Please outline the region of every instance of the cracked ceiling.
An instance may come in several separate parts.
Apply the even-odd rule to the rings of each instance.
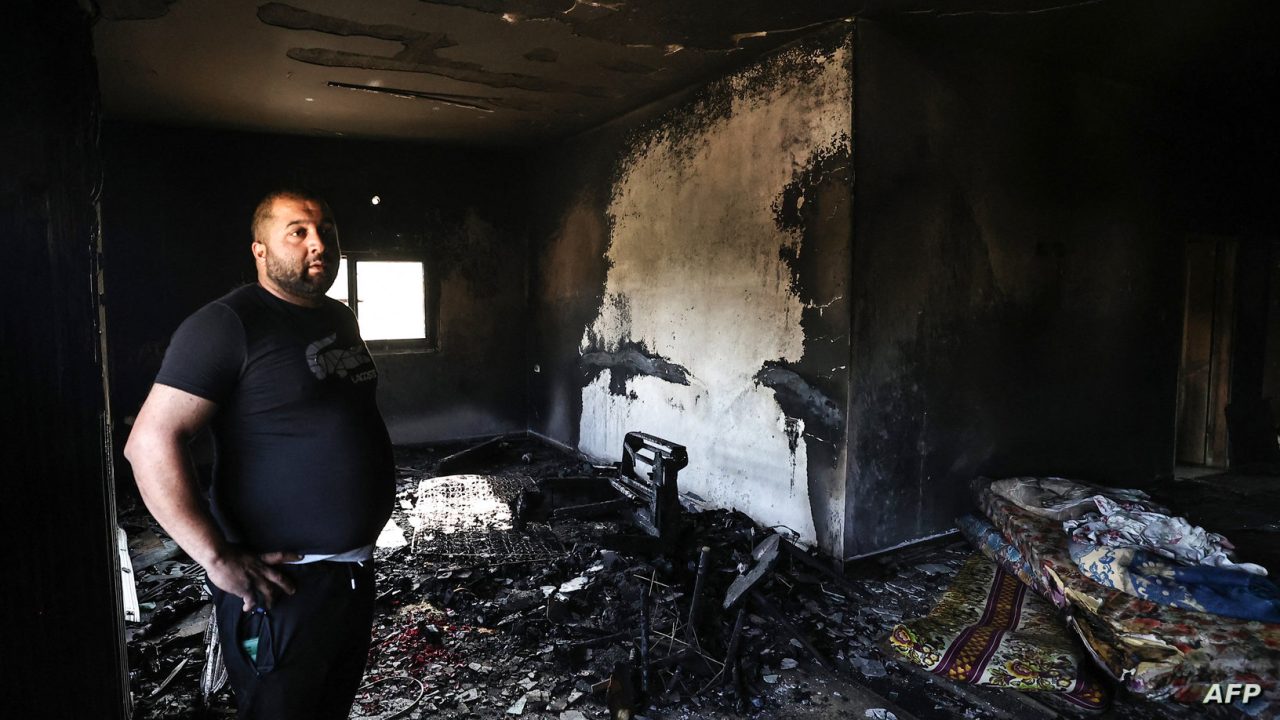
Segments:
[[[1204,0],[520,0],[291,0],[95,0],[100,12],[94,35],[105,111],[114,119],[326,136],[417,139],[446,143],[528,145],[561,138],[596,125],[679,90],[717,76],[822,25],[861,18],[898,23],[922,32],[964,36],[983,46],[1000,46],[1017,55],[1198,99],[1211,89],[1223,98],[1242,97],[1279,80],[1280,54],[1271,40],[1275,14],[1267,3],[1250,1],[1228,6]]]

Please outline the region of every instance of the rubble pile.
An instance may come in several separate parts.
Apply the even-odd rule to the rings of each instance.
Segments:
[[[778,624],[750,611],[738,631],[739,671],[726,670],[726,659],[733,636],[735,614],[724,611],[724,599],[741,566],[750,564],[754,527],[741,515],[720,511],[700,514],[692,536],[720,539],[707,555],[720,561],[704,565],[702,596],[695,595],[700,555],[683,550],[697,544],[681,543],[667,553],[644,558],[627,555],[592,540],[604,536],[627,537],[612,523],[568,521],[555,529],[569,550],[558,560],[535,566],[504,564],[487,567],[422,566],[415,563],[386,563],[385,586],[396,587],[385,598],[393,610],[381,619],[379,630],[390,634],[421,629],[437,642],[435,662],[421,664],[422,648],[413,645],[401,653],[376,651],[371,654],[370,677],[402,670],[442,691],[422,709],[428,713],[521,715],[542,712],[559,713],[580,702],[636,712],[644,699],[658,707],[713,705],[731,713],[767,705],[754,685],[778,681],[775,670],[797,668],[804,644],[775,636]],[[827,610],[810,599],[797,610],[822,630]],[[446,649],[469,662],[451,662],[441,655]],[[641,630],[649,629],[647,644]]]

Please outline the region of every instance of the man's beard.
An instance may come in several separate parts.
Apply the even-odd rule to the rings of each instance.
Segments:
[[[305,297],[316,297],[323,296],[335,282],[337,272],[336,263],[325,257],[326,266],[322,272],[313,276],[308,267],[313,260],[309,258],[292,267],[284,260],[273,254],[268,247],[265,258],[267,276],[281,288],[294,295]]]

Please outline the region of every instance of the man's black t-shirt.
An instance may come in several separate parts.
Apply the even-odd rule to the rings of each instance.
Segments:
[[[305,554],[340,553],[373,543],[391,513],[394,497],[394,466],[387,430],[375,404],[377,372],[349,308],[326,297],[321,308],[302,307],[279,299],[255,283],[240,288],[194,312],[175,332],[155,382],[214,401],[219,407],[212,421],[216,452],[211,502],[213,515],[228,539],[258,551],[294,551]]]

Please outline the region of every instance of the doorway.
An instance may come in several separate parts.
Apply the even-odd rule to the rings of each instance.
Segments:
[[[1185,249],[1184,321],[1176,416],[1176,463],[1180,466],[1196,466],[1208,468],[1226,468],[1228,464],[1228,442],[1226,412],[1231,390],[1231,352],[1233,337],[1235,299],[1235,274],[1238,243],[1234,238],[1202,237],[1190,238]]]

